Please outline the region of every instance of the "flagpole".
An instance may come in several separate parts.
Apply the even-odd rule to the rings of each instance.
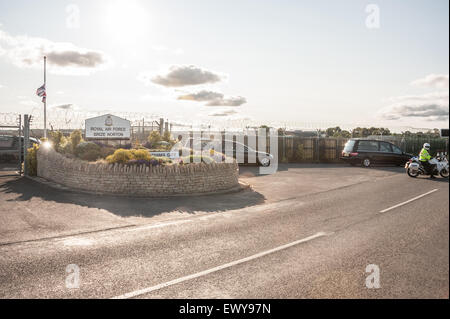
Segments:
[[[44,103],[44,138],[47,138],[47,126],[46,109],[47,99],[45,95]],[[44,56],[44,83],[45,93],[46,95],[47,90],[46,85],[46,62],[47,58],[48,57]]]

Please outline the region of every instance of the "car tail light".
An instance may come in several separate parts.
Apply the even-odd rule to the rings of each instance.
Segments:
[[[352,152],[354,153],[350,153],[350,156],[358,156],[358,153],[356,152]]]

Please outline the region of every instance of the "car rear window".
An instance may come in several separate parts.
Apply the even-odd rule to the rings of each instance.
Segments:
[[[347,152],[353,152],[353,149],[356,142],[355,140],[350,140],[345,144],[344,149],[344,151]]]
[[[393,152],[397,154],[403,154],[403,151],[401,149],[394,145],[392,145]]]
[[[377,151],[379,150],[379,146],[377,141],[359,141],[358,147],[358,151]]]
[[[391,145],[391,144],[384,142],[380,142],[380,151],[382,152],[386,152],[390,153],[392,152]]]

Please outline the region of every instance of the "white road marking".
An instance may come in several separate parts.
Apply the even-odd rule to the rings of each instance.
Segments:
[[[181,224],[185,223],[192,222],[192,220],[182,220],[178,221],[163,223],[156,224],[144,226],[140,226],[132,228],[121,230],[125,232],[144,230],[158,228],[160,228],[173,225]]]
[[[82,238],[70,238],[72,239],[68,239],[63,242],[64,246],[89,246],[93,244],[93,241],[88,239]]]
[[[314,235],[277,247],[266,251],[264,251],[248,257],[230,262],[210,269],[186,276],[170,281],[150,287],[134,291],[117,296],[110,299],[126,299],[135,297],[144,294],[148,293],[170,286],[186,281],[196,278],[204,276],[209,274],[215,272],[250,261],[291,247],[299,244],[307,242],[320,237],[331,235],[331,233],[319,232]]]
[[[421,195],[415,197],[406,201],[393,206],[386,209],[380,211],[380,213],[384,213],[399,207],[407,204],[411,202],[421,198],[437,191],[439,189],[434,189],[430,191]]]

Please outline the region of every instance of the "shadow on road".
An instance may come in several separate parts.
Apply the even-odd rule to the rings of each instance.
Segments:
[[[449,179],[447,178],[443,178],[439,176],[435,176],[435,177],[436,178],[432,179],[428,176],[420,176],[416,178],[410,178],[414,181],[416,179],[420,180],[423,179],[427,180],[432,183],[449,183]]]
[[[349,175],[352,169],[359,170],[360,173],[362,169],[363,170],[378,170],[395,173],[404,173],[404,169],[403,167],[388,165],[379,165],[373,166],[369,168],[364,168],[360,166],[355,166],[353,167],[347,164],[343,163],[295,163],[285,164],[279,163],[277,170],[279,172],[288,171],[294,169],[321,169],[325,170],[329,169],[344,168]],[[247,165],[243,166],[239,165],[240,172],[240,176],[246,178],[268,176],[264,174],[260,174],[259,166],[253,166]]]
[[[265,199],[263,195],[250,189],[234,193],[213,195],[173,197],[169,198],[137,198],[107,195],[97,195],[66,191],[56,189],[25,178],[14,178],[7,181],[0,181],[0,192],[12,194],[17,194],[16,198],[9,201],[27,201],[33,198],[39,198],[46,201],[61,204],[72,204],[88,208],[92,208],[103,209],[118,216],[125,217],[152,217],[159,214],[173,212],[194,213],[198,211],[207,212],[215,212],[239,209],[264,203]]]

